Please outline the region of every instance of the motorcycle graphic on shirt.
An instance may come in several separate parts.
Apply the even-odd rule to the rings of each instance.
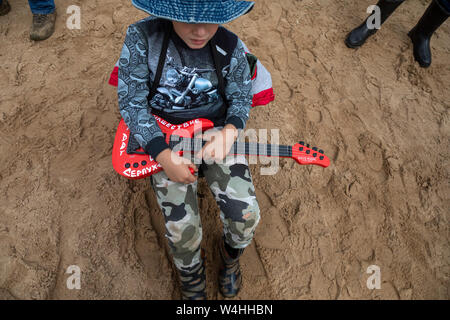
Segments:
[[[189,109],[215,102],[219,99],[218,92],[211,82],[203,74],[215,72],[215,69],[209,69],[191,68],[184,66],[181,68],[175,65],[171,56],[166,57],[168,68],[165,74],[165,79],[161,86],[157,88],[157,92],[150,103],[151,107],[158,110],[168,111],[168,109],[175,111]]]

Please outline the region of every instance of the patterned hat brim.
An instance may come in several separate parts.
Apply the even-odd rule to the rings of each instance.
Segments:
[[[220,1],[216,0],[132,0],[132,4],[137,8],[153,16],[176,21],[188,23],[201,23],[224,24],[229,22],[247,13],[254,7],[254,1],[247,1],[225,0]]]

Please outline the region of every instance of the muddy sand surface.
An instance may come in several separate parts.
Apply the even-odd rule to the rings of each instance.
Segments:
[[[258,0],[253,12],[227,26],[239,35],[272,74],[276,100],[268,106],[253,109],[246,128],[261,129],[280,129],[280,143],[290,145],[303,140],[323,148],[332,161],[331,167],[300,166],[290,159],[280,160],[280,170],[274,175],[261,175],[262,163],[251,166],[262,216],[253,241],[242,257],[243,287],[237,299],[450,299],[449,193],[450,22],[446,22],[432,38],[433,64],[429,69],[421,69],[414,61],[408,33],[422,15],[430,1],[406,1],[375,36],[357,51],[344,46],[344,36],[366,16],[365,10],[373,1]],[[11,0],[12,12],[0,19],[0,236],[0,299],[179,299],[179,289],[164,235],[163,218],[147,180],[131,181],[116,175],[111,164],[111,149],[119,117],[116,90],[106,82],[119,55],[127,26],[147,15],[133,8],[130,1],[57,1],[58,16],[55,34],[44,42],[33,42],[28,39],[31,16],[27,2]],[[219,257],[216,247],[221,231],[218,208],[205,182],[200,181],[199,196],[204,235],[203,245],[207,253],[208,295],[210,299],[224,299],[218,292],[217,280]],[[66,29],[66,8],[73,3],[81,6],[82,22],[80,31]],[[66,270],[72,264],[81,268],[81,290],[68,290]],[[369,265],[378,265],[381,271],[381,290],[369,290],[366,285]]]

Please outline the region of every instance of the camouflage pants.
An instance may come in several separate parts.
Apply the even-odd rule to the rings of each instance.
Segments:
[[[233,248],[243,248],[249,245],[253,237],[254,232],[260,218],[258,205],[249,169],[245,157],[241,156],[235,157],[227,157],[221,165],[216,163],[210,164],[202,163],[201,168],[211,191],[214,195],[220,209],[220,217],[223,224],[223,230],[226,242]],[[197,181],[191,184],[177,183],[169,180],[166,174],[162,171],[151,176],[153,188],[156,194],[158,203],[164,215],[166,227],[166,235],[176,267],[181,270],[188,270],[200,262],[200,245],[202,238],[202,229],[198,207],[197,194]]]

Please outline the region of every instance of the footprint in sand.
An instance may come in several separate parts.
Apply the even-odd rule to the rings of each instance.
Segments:
[[[274,249],[283,249],[284,247],[283,243],[285,238],[289,236],[289,232],[287,227],[285,223],[279,214],[277,209],[274,206],[266,211],[266,214],[262,217],[256,237],[258,244],[265,248]]]
[[[384,162],[383,151],[379,146],[379,144],[374,142],[374,139],[366,134],[362,134],[359,138],[359,144],[366,158],[366,162],[369,168],[370,168],[374,171],[378,172],[382,171]]]

